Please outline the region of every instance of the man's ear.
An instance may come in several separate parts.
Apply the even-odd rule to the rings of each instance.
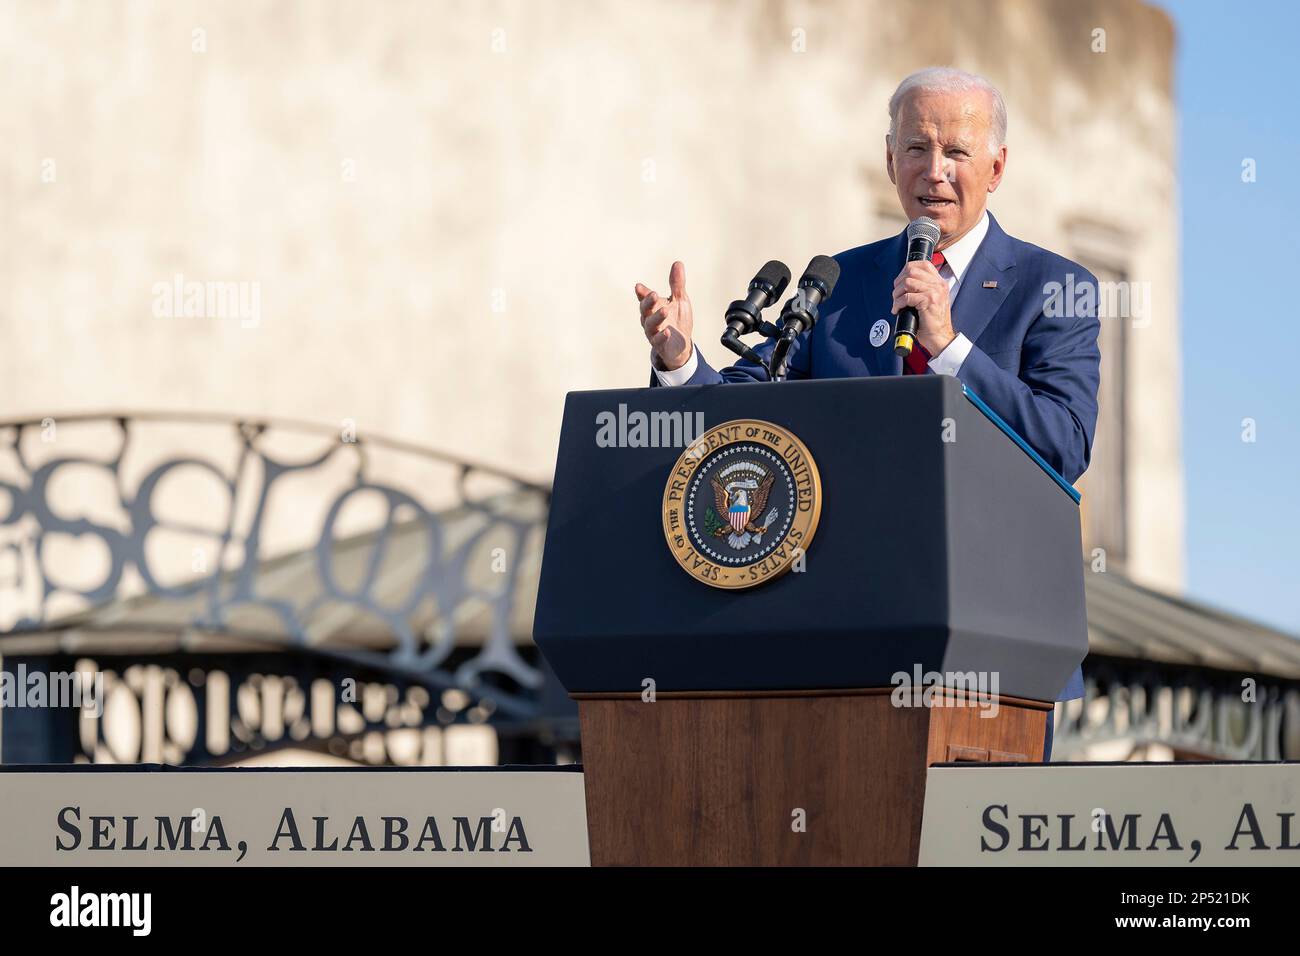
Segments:
[[[887,134],[885,138],[886,152],[886,162],[887,174],[892,185],[897,185],[893,168],[893,159],[892,148],[889,137]]]
[[[988,192],[992,193],[997,189],[1004,174],[1007,156],[1007,146],[1003,144],[995,155],[993,161],[993,167],[992,176],[989,183]]]

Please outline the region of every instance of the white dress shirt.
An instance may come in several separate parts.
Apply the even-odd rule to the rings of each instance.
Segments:
[[[948,282],[950,305],[955,302],[963,277],[988,230],[988,216],[986,210],[974,227],[964,236],[942,252],[946,260],[939,270],[939,275]],[[974,344],[960,332],[955,338],[940,354],[931,357],[928,363],[930,370],[938,374],[956,376]],[[671,371],[663,371],[655,367],[652,354],[652,368],[661,385],[670,386],[684,384],[694,375],[698,367],[698,346],[687,362],[679,368]]]

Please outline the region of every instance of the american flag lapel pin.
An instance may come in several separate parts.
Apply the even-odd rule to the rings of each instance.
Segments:
[[[996,289],[998,284],[996,280],[987,280],[982,283],[982,288],[987,289]]]

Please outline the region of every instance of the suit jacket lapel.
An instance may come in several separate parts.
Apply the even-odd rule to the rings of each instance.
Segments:
[[[952,320],[954,330],[965,335],[972,343],[976,341],[1006,299],[1016,282],[1015,261],[1010,239],[989,212],[989,227],[986,235],[962,278],[956,299],[952,306]],[[985,288],[985,282],[996,282],[996,288]]]
[[[906,229],[892,240],[884,245],[874,261],[875,272],[863,275],[862,290],[864,302],[864,314],[867,318],[865,335],[878,320],[883,319],[889,323],[889,333],[886,343],[878,347],[870,348],[867,353],[867,363],[871,376],[902,375],[902,359],[894,354],[893,345],[896,318],[891,312],[893,280],[901,269],[906,256]]]

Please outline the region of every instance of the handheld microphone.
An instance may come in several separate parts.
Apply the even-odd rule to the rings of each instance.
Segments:
[[[840,266],[833,258],[819,254],[813,258],[799,280],[797,292],[785,304],[782,310],[782,333],[773,351],[770,372],[773,381],[785,380],[788,354],[794,342],[800,334],[813,328],[818,318],[818,305],[830,297],[839,278]]]
[[[928,217],[918,217],[907,226],[907,262],[929,260],[940,237],[940,230],[936,222]],[[915,338],[919,323],[919,316],[914,307],[903,307],[898,313],[895,331],[894,353],[898,356],[906,358],[911,352],[915,344]]]
[[[761,319],[761,312],[776,301],[788,285],[790,278],[790,270],[784,263],[771,259],[758,272],[750,282],[748,293],[744,299],[733,301],[728,308],[725,317],[728,326],[721,338],[721,343],[730,350],[750,361],[762,366],[765,362],[757,353],[740,341],[740,337],[757,330],[769,336],[778,331],[773,326]]]

